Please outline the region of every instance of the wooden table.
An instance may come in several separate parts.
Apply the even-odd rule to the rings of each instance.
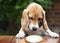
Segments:
[[[15,36],[0,36],[0,43],[16,43],[16,39]]]
[[[28,43],[24,40],[26,39],[18,39],[14,37],[16,36],[0,36],[0,43]],[[39,43],[60,43],[60,38],[53,38],[44,36],[42,41]]]

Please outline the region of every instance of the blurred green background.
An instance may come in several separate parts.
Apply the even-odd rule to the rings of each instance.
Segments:
[[[21,16],[23,11],[27,6],[28,5],[33,2],[35,2],[41,5],[42,5],[45,10],[50,9],[51,9],[52,3],[52,1],[50,0],[0,0],[0,35],[13,35],[17,34],[19,29],[20,29],[21,26],[20,21]]]

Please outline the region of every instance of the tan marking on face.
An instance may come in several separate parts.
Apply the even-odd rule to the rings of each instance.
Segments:
[[[31,20],[30,18],[30,25],[38,26],[38,28],[39,28],[38,24],[39,26],[39,22],[38,19],[44,17],[42,15],[42,11],[38,9],[40,8],[37,8],[37,6],[29,9],[31,9],[29,12],[28,18],[29,17],[33,19]]]

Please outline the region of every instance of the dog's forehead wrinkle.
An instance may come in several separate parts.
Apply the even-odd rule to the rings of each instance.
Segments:
[[[29,17],[38,18],[42,18],[42,14],[33,13],[29,13]]]
[[[31,10],[29,11],[29,15],[30,17],[42,17],[42,12],[41,11],[38,11],[39,9],[38,10],[33,10],[33,11]],[[37,11],[38,11],[38,12]]]

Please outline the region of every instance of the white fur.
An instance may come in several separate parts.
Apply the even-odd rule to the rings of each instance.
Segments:
[[[59,34],[51,31],[52,30],[48,29],[47,30],[45,34],[50,36],[53,37],[59,37]]]
[[[16,36],[17,38],[21,38],[25,37],[25,35],[24,31],[20,31]]]

